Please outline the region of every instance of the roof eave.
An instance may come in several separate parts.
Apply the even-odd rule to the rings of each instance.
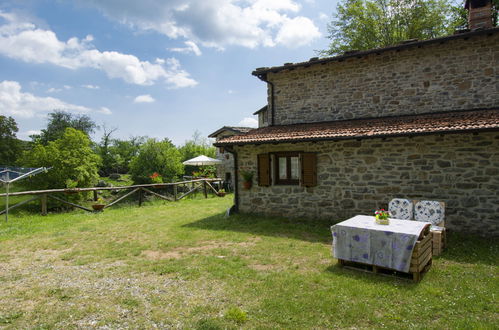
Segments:
[[[467,133],[473,133],[488,132],[499,131],[499,127],[492,128],[478,128],[455,130],[457,129],[426,132],[413,132],[403,133],[385,134],[371,135],[347,136],[306,138],[296,139],[283,139],[279,140],[257,141],[233,142],[224,143],[220,141],[213,144],[216,147],[235,146],[252,145],[273,144],[292,143],[313,142],[328,141],[351,140],[359,140],[379,138],[410,137],[416,136],[437,135]]]

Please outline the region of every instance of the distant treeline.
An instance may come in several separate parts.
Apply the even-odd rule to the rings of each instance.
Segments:
[[[113,173],[130,173],[135,183],[148,183],[171,182],[179,179],[184,175],[192,175],[192,172],[201,170],[211,172],[213,168],[204,169],[182,165],[183,161],[203,154],[215,158],[215,149],[208,139],[202,137],[198,131],[194,132],[192,139],[177,147],[167,138],[161,140],[140,136],[123,139],[112,138],[118,128],[99,127],[88,115],[77,115],[63,111],[54,111],[48,115],[47,126],[38,134],[30,136],[31,141],[21,141],[15,136],[19,129],[13,117],[0,116],[0,164],[9,166],[32,167],[52,167],[50,171],[26,181],[25,185],[32,189],[69,188],[94,186],[101,176],[107,176]],[[104,132],[100,141],[92,141],[90,135],[100,128]]]

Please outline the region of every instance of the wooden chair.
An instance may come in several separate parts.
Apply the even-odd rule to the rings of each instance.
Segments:
[[[433,236],[433,255],[439,255],[442,251],[445,246],[446,242],[445,215],[445,203],[436,201],[424,201],[415,201],[414,212],[414,220],[419,221],[428,222],[432,224],[431,229],[430,229]]]
[[[395,219],[408,220],[413,220],[414,212],[414,206],[413,202],[407,199],[395,198],[390,201],[388,207],[389,212],[391,217]]]

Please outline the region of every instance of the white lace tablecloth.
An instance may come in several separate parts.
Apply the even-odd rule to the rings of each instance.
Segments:
[[[418,238],[425,227],[429,225],[429,223],[414,221],[390,219],[390,225],[380,225],[375,223],[375,218],[371,216],[358,215],[354,217],[332,226],[331,229],[333,236],[333,256],[339,259],[375,265],[392,269],[404,272],[409,272],[411,258],[414,247]]]

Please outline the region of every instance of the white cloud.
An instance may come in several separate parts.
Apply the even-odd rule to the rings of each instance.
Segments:
[[[186,47],[176,48],[171,48],[168,50],[172,51],[187,54],[193,53],[194,54],[197,56],[201,56],[203,54],[202,53],[198,46],[192,41],[187,41],[183,43],[187,46]]]
[[[141,95],[137,96],[134,100],[134,103],[151,103],[155,102],[155,100],[151,95],[147,94],[143,95]]]
[[[50,93],[57,93],[63,90],[59,88],[52,88],[54,87],[50,88],[45,92]]]
[[[72,87],[68,85],[64,85],[63,88],[58,88],[52,87],[46,90],[48,91],[45,92],[50,93],[56,93],[60,92],[64,90],[68,90],[72,88]]]
[[[190,77],[188,73],[181,68],[177,60],[172,58],[166,60],[158,59],[153,63],[146,61],[142,61],[134,55],[124,54],[114,51],[102,51],[95,49],[91,43],[94,38],[90,35],[81,40],[75,37],[61,42],[53,31],[40,29],[31,23],[27,23],[15,15],[0,11],[0,18],[7,22],[0,26],[0,54],[12,58],[31,63],[48,63],[70,69],[91,68],[105,72],[108,77],[122,79],[129,83],[143,85],[151,85],[161,80],[175,88],[194,86],[198,83]]]
[[[41,134],[41,131],[39,130],[27,130],[29,131],[19,132],[17,135],[17,137],[23,139],[27,139],[32,135],[37,135]]]
[[[81,87],[89,89],[100,89],[100,86],[96,85],[87,84],[85,85],[81,85]]]
[[[26,118],[30,118],[36,116],[44,115],[49,112],[56,110],[71,111],[71,112],[86,113],[93,111],[93,109],[83,106],[68,103],[56,98],[50,97],[42,97],[36,96],[30,93],[25,93],[21,91],[21,85],[15,81],[2,81],[0,84],[0,113],[7,115],[11,115]]]
[[[121,23],[127,24],[135,29],[156,31],[174,39],[182,38],[207,47],[214,47],[222,49],[228,46],[235,45],[253,48],[260,46],[272,47],[278,44],[293,47],[297,45],[304,45],[319,37],[318,29],[311,20],[298,14],[301,9],[300,3],[293,0],[193,0],[147,0],[146,2],[133,0],[110,1],[94,0],[79,0],[82,4],[96,7],[109,17]],[[295,26],[299,23],[305,24],[305,32],[289,26]],[[187,51],[188,47],[176,49]],[[297,44],[292,42],[298,40]]]
[[[102,107],[96,112],[107,115],[111,115],[112,113],[112,112],[109,108],[105,107]]]
[[[247,127],[251,127],[255,128],[258,127],[258,121],[255,119],[250,117],[246,117],[238,123],[238,126]]]
[[[319,15],[319,19],[323,21],[329,20],[329,16],[326,14],[322,12],[320,12]]]
[[[286,20],[279,31],[276,37],[276,42],[280,44],[286,45],[292,48],[303,46],[310,42],[310,37],[314,38],[320,36],[320,33],[318,29],[311,20],[305,17],[297,17],[293,19]]]

